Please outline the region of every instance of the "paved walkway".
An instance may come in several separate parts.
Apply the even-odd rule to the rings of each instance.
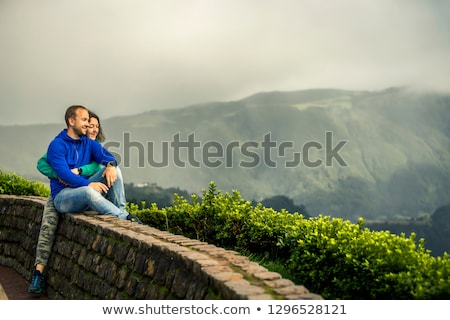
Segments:
[[[48,298],[44,295],[38,297],[30,295],[27,291],[29,284],[24,278],[15,271],[13,269],[0,265],[0,300],[47,300]]]

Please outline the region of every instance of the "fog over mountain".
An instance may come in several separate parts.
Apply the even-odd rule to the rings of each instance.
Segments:
[[[178,187],[198,194],[214,180],[219,189],[227,192],[237,188],[246,199],[259,201],[270,196],[283,195],[293,199],[297,205],[304,204],[311,215],[326,214],[355,220],[360,216],[370,219],[409,217],[414,218],[433,213],[438,207],[450,204],[450,96],[446,94],[417,92],[407,88],[393,88],[380,91],[356,91],[327,89],[263,92],[235,101],[205,103],[177,109],[149,111],[125,116],[102,119],[107,141],[105,146],[120,159],[126,183],[152,182],[165,187]],[[44,125],[0,126],[0,168],[5,171],[13,171],[30,178],[43,179],[35,167],[36,161],[45,151],[50,140],[64,127],[63,123]]]
[[[352,90],[382,90],[387,87],[405,86],[450,92],[450,1],[438,0],[425,1],[421,0],[263,0],[138,0],[128,1],[106,0],[1,0],[0,5],[0,102],[1,110],[0,125],[60,123],[64,109],[71,104],[84,104],[103,117],[120,116],[148,111],[175,108],[206,102],[236,100],[256,92],[277,90],[282,91],[317,88],[338,88]]]

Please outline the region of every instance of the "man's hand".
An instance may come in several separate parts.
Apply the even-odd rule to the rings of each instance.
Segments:
[[[109,189],[106,185],[100,182],[90,182],[88,186],[92,188],[98,192],[103,193],[107,193]]]
[[[112,166],[107,166],[102,175],[106,180],[107,186],[110,187],[114,184],[117,179],[117,174],[116,167]]]

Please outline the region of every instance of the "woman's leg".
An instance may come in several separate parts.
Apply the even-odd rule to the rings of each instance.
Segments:
[[[44,272],[50,256],[56,235],[56,231],[59,221],[59,214],[55,208],[54,203],[51,197],[49,197],[44,207],[44,208],[36,251],[35,264],[35,268],[32,274],[32,278],[27,291],[32,294],[38,295],[42,294],[45,288],[45,279]]]
[[[49,197],[46,204],[45,203],[42,219],[38,240],[36,252],[35,265],[40,265],[44,267],[46,266],[51,252],[55,237],[57,228],[59,221],[59,214],[55,208],[53,201],[51,197]]]

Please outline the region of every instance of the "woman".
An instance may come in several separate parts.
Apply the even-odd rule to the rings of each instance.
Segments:
[[[56,230],[59,220],[59,214],[55,208],[52,198],[49,197],[44,208],[41,226],[36,250],[35,267],[30,285],[28,289],[29,293],[38,295],[42,294],[45,286],[45,280],[44,273],[52,248],[56,234]],[[86,133],[87,137],[100,143],[105,140],[99,118],[94,112],[89,112],[89,126]],[[101,165],[95,162],[89,164],[78,168],[73,168],[72,172],[77,175],[90,176],[102,169]],[[48,163],[45,153],[38,161],[37,168],[41,173],[50,178],[58,178],[56,173]]]

